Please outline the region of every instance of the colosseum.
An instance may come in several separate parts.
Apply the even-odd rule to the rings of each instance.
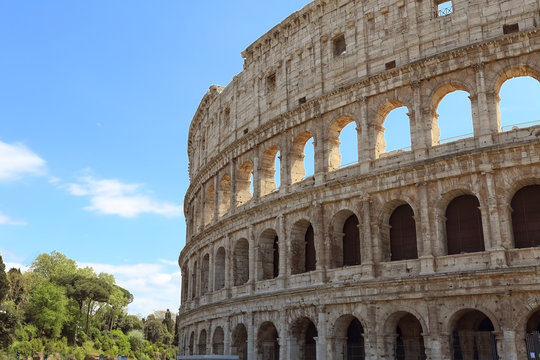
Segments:
[[[245,67],[226,87],[212,86],[204,96],[190,124],[188,145],[190,184],[184,200],[187,240],[178,260],[182,274],[179,338],[179,355],[197,358],[220,358],[209,355],[238,355],[240,360],[475,359],[539,359],[540,353],[540,122],[501,126],[500,91],[505,82],[520,76],[540,80],[540,0],[315,0],[271,29],[242,52]],[[472,134],[443,140],[437,111],[442,99],[457,90],[469,93]],[[387,151],[386,120],[392,110],[406,106],[411,147]],[[343,166],[342,130],[351,123],[355,127],[357,162]],[[305,167],[310,160],[314,164],[313,175]],[[313,153],[305,150],[313,143]]]

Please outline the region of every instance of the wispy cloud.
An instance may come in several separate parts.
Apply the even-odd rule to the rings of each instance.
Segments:
[[[36,154],[27,148],[24,144],[18,143],[12,144],[8,144],[0,141],[0,181],[8,181],[15,180],[25,175],[41,175],[45,173],[45,161]]]
[[[0,211],[0,227],[1,225],[20,226],[24,226],[28,224],[24,221],[15,220],[10,217],[6,215]]]
[[[92,176],[85,176],[80,178],[78,182],[69,184],[65,186],[70,194],[77,196],[84,196],[90,198],[90,205],[83,208],[86,210],[108,215],[116,215],[127,218],[132,218],[144,213],[150,213],[168,217],[179,217],[181,214],[181,207],[177,204],[156,200],[144,192],[144,186],[140,184],[130,184],[124,183],[116,179],[98,179]]]
[[[159,263],[124,264],[118,265],[91,263],[79,263],[80,268],[88,266],[93,268],[96,273],[103,272],[114,275],[118,285],[123,287],[130,291],[134,295],[134,299],[133,303],[129,305],[129,313],[138,314],[145,316],[155,311],[169,309],[175,313],[180,305],[180,290],[181,278],[178,266],[169,266]]]

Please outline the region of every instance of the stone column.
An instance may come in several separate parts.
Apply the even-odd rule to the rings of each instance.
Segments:
[[[209,266],[208,273],[209,271],[208,278],[208,292],[209,294],[213,293],[215,289],[214,285],[215,275],[215,263],[214,252],[215,248],[213,244],[210,246],[209,253]]]
[[[255,343],[256,341],[254,324],[253,313],[249,313],[247,316],[248,321],[247,324],[247,352],[248,358],[249,360],[254,359],[256,359],[256,354]]]
[[[316,355],[317,360],[327,360],[327,318],[325,308],[321,307],[318,311],[318,336],[316,340]],[[332,359],[332,354],[329,358]]]
[[[219,205],[220,207],[219,200],[220,202],[219,195],[219,177],[216,175],[213,180],[214,184],[214,211],[212,221],[213,224],[219,217]]]
[[[257,201],[260,197],[261,193],[261,174],[260,163],[258,155],[255,155],[253,159],[253,193],[252,198]]]
[[[279,349],[279,359],[286,359],[287,353],[287,344],[287,312],[284,310],[282,310],[279,316],[278,333],[279,339],[278,337]]]
[[[225,238],[225,261],[224,288],[225,288],[227,293],[227,297],[231,296],[230,295],[230,291],[232,284],[231,280],[232,278],[232,263],[231,259],[232,253],[232,249],[231,240],[228,234],[227,234]]]
[[[286,280],[288,277],[287,255],[289,246],[288,241],[288,236],[287,231],[286,220],[284,216],[280,215],[277,220],[278,224],[279,232],[278,244],[279,250],[279,272],[280,286],[283,288],[287,287]]]
[[[361,217],[362,221],[360,229],[361,247],[361,263],[365,266],[369,268],[366,275],[369,279],[375,277],[374,250],[374,240],[372,236],[371,221],[371,201],[369,195],[367,195],[362,198],[361,209]]]
[[[503,354],[498,354],[506,360],[518,360],[516,341],[516,332],[511,330],[503,330],[503,335],[502,344]]]
[[[200,203],[201,209],[201,213],[200,228],[201,232],[206,226],[206,186],[203,185],[201,188],[201,205]]]
[[[374,159],[371,145],[370,136],[368,122],[368,98],[364,96],[359,97],[360,107],[360,127],[361,129],[360,136],[358,136],[358,147],[359,151],[358,158],[361,168],[362,172],[367,172],[370,168],[370,162]]]
[[[418,191],[420,207],[419,208],[419,215],[414,217],[420,222],[416,224],[420,231],[420,236],[418,238],[422,245],[419,249],[419,257],[421,260],[421,273],[433,273],[435,269],[435,266],[433,254],[431,233],[430,211],[431,207],[429,202],[428,185],[426,182],[421,182],[416,184]]]
[[[421,81],[419,80],[415,80],[410,83],[413,93],[413,104],[412,109],[409,109],[409,113],[411,128],[411,148],[414,153],[417,160],[423,159],[427,157],[426,149],[431,146],[431,142],[427,140],[431,137],[429,133],[431,128],[427,122],[429,120],[422,117],[422,101],[420,89]]]
[[[230,189],[230,202],[229,211],[233,211],[237,206],[236,202],[237,196],[237,185],[236,187],[237,179],[237,171],[236,167],[237,161],[236,159],[232,159],[230,163],[231,188]]]
[[[474,66],[474,70],[476,75],[477,95],[477,101],[478,117],[472,120],[480,123],[475,124],[475,137],[478,136],[480,144],[484,144],[488,145],[492,143],[491,135],[498,133],[499,129],[497,125],[498,119],[495,115],[496,107],[496,103],[493,102],[495,98],[492,93],[487,91],[485,83],[485,77],[484,73],[485,63],[479,63]],[[478,134],[476,131],[478,128]]]
[[[328,266],[328,262],[327,258],[329,253],[329,249],[325,245],[325,233],[324,212],[324,208],[323,204],[319,203],[314,203],[313,207],[315,215],[314,224],[314,240],[316,251],[316,269],[324,272]]]
[[[280,188],[288,192],[288,188],[291,184],[291,178],[290,174],[291,164],[290,158],[288,155],[290,152],[290,141],[293,141],[290,138],[291,134],[289,130],[287,130],[281,135],[280,162]]]
[[[231,353],[231,345],[230,340],[231,338],[229,334],[231,333],[230,330],[230,320],[231,319],[227,318],[226,319],[223,330],[224,330],[224,354],[226,355],[230,355]]]

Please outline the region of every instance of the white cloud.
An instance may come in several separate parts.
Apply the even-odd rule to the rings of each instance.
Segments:
[[[12,144],[8,144],[0,141],[0,181],[8,181],[17,179],[24,175],[42,175],[45,171],[45,161],[36,154],[27,148],[24,144],[18,143]]]
[[[135,217],[143,213],[151,213],[167,217],[177,217],[181,216],[181,207],[177,204],[156,200],[143,192],[143,186],[139,184],[127,184],[115,179],[97,179],[92,176],[85,176],[79,179],[79,183],[72,183],[67,185],[66,188],[70,194],[77,196],[85,196],[90,197],[90,205],[83,208],[86,210],[108,215],[116,215],[127,218]]]
[[[123,287],[131,292],[134,296],[134,301],[128,307],[130,313],[146,316],[158,310],[164,310],[169,309],[173,312],[177,312],[180,302],[181,275],[178,266],[169,266],[159,263],[149,263],[117,265],[90,263],[79,263],[79,267],[92,267],[96,273],[105,272],[114,275],[118,285]]]
[[[28,224],[24,221],[13,220],[12,218],[0,212],[0,225],[22,226],[24,226]]]
[[[25,265],[19,263],[9,262],[5,262],[5,270],[6,272],[13,268],[17,269],[21,269],[19,270],[24,273],[25,272],[29,270],[29,266],[25,266]]]

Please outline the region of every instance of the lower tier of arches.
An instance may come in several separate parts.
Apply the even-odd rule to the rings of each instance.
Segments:
[[[432,360],[516,359],[539,358],[540,332],[540,283],[537,279],[538,266],[525,269],[457,275],[432,279],[409,279],[381,282],[376,287],[342,286],[328,286],[288,292],[280,292],[207,306],[180,314],[179,355],[238,355],[240,360],[358,360],[363,359]]]

